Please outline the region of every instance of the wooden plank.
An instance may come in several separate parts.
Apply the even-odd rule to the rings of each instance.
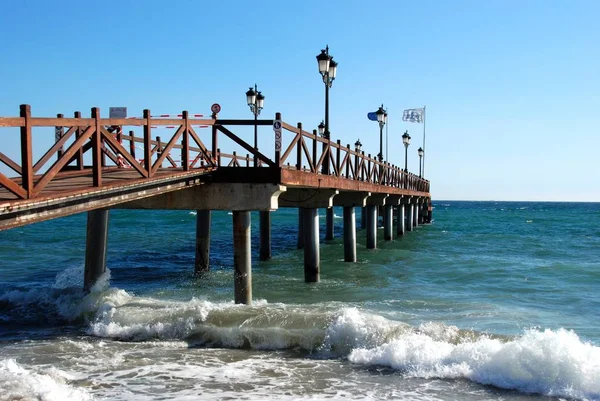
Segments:
[[[22,173],[21,167],[15,162],[7,156],[1,152],[0,153],[0,162],[2,162],[18,174],[21,175]]]
[[[238,120],[228,119],[219,119],[214,121],[214,125],[219,125],[224,126],[222,125],[247,126],[252,126],[257,125],[262,126],[269,125],[273,125],[274,120],[265,120],[243,119]]]
[[[69,129],[60,139],[60,140],[56,142],[39,160],[33,167],[33,173],[37,173],[39,170],[67,141],[72,134],[79,128],[74,126]]]
[[[0,117],[0,127],[21,127],[25,125],[25,119],[22,117]]]
[[[148,172],[135,160],[134,156],[128,153],[124,147],[109,133],[102,127],[102,133],[104,137],[114,149],[116,153],[120,153],[135,170],[138,171],[141,176],[148,178]]]
[[[190,135],[196,143],[198,145],[199,149],[194,148],[190,147],[190,150],[197,151],[204,156],[204,160],[208,163],[213,166],[215,166],[215,162],[212,159],[207,148],[200,139],[194,129],[190,125],[189,130]],[[195,160],[194,163],[196,162]]]
[[[283,165],[296,145],[301,137],[301,135],[300,134],[296,134],[296,135],[286,150],[281,157],[280,161]]]
[[[61,159],[56,161],[51,167],[41,178],[36,184],[34,192],[34,196],[37,196],[54,176],[60,171],[75,154],[79,150],[83,143],[89,139],[95,132],[95,127],[88,127],[80,137],[73,142],[70,147],[66,150]]]
[[[27,193],[22,187],[17,184],[12,180],[4,175],[5,174],[0,173],[0,185],[4,186],[7,189],[12,193],[22,199],[26,199],[27,197]]]
[[[185,126],[181,125],[162,151],[161,155],[158,158],[154,164],[152,168],[152,173],[155,173],[161,165],[164,160],[167,156],[171,149],[175,143],[179,138],[183,132],[184,131],[184,127]]]
[[[309,165],[311,172],[316,172],[314,166],[314,164],[307,145],[306,144],[303,137],[302,139],[301,137],[302,147],[306,156],[307,160],[307,161]]]
[[[218,130],[222,132],[239,145],[241,146],[254,156],[262,161],[270,167],[276,167],[275,163],[269,159],[261,153],[248,144],[242,140],[236,135],[223,126],[216,126]]]
[[[95,120],[92,118],[59,118],[53,117],[49,118],[45,117],[32,117],[31,120],[32,126],[41,127],[69,126],[89,126],[94,124]]]

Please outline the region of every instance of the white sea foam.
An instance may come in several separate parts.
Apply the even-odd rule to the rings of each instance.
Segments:
[[[69,382],[75,379],[69,375],[53,367],[36,371],[24,368],[13,359],[5,359],[0,362],[0,400],[41,400],[45,401],[84,400],[91,400],[95,399],[85,390],[71,386]]]
[[[401,370],[408,376],[424,378],[466,378],[482,384],[493,385],[502,388],[519,390],[525,392],[587,400],[600,400],[600,348],[581,341],[573,331],[555,330],[529,330],[519,337],[507,342],[484,337],[455,344],[440,339],[436,339],[425,333],[409,333],[388,343],[370,348],[365,347],[355,349],[347,356],[351,362],[369,365],[382,365]]]

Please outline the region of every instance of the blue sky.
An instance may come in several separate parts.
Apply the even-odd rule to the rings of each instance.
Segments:
[[[353,144],[359,137],[368,153],[378,153],[378,125],[365,117],[382,103],[389,109],[389,161],[403,166],[404,153],[400,137],[406,128],[413,138],[408,161],[410,171],[418,172],[417,148],[422,144],[422,125],[401,122],[402,109],[427,106],[426,177],[431,180],[434,199],[600,201],[600,168],[597,155],[600,150],[600,1],[390,1],[366,2],[352,1],[252,2],[152,1],[52,2],[24,0],[4,3],[0,17],[0,116],[17,116],[19,103],[29,103],[35,116],[70,115],[76,109],[88,115],[90,107],[97,106],[106,114],[109,106],[127,106],[131,116],[140,115],[146,107],[157,113],[177,113],[183,110],[208,114],[211,103],[221,103],[223,118],[252,118],[243,94],[255,81],[266,96],[263,116],[270,119],[278,110],[288,123],[302,122],[307,130],[317,126],[324,114],[324,87],[317,70],[316,56],[327,43],[339,64],[337,78],[330,92],[330,121],[332,137]],[[272,140],[272,130],[261,131],[261,141]]]

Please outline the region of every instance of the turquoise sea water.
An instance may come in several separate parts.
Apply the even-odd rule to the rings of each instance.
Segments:
[[[343,263],[341,219],[336,219],[336,241],[321,242],[321,283],[307,284],[303,282],[302,251],[296,249],[297,210],[285,208],[273,213],[273,260],[258,262],[258,215],[253,216],[253,306],[233,305],[232,217],[227,212],[213,212],[211,272],[201,278],[193,276],[195,213],[186,211],[111,211],[107,276],[88,296],[81,292],[85,246],[85,214],[0,232],[0,400],[25,399],[63,400],[68,399],[305,399],[528,400],[549,399],[600,400],[600,203],[474,202],[434,201],[434,222],[393,241],[384,243],[380,230],[377,250],[366,250],[364,232],[358,231],[358,263]]]

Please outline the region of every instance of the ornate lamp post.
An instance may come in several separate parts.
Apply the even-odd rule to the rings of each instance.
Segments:
[[[325,109],[324,132],[324,138],[330,140],[329,121],[329,91],[336,76],[337,67],[338,63],[333,60],[333,57],[329,53],[328,45],[326,49],[322,49],[320,54],[316,58],[318,62],[318,68],[325,85]],[[323,173],[328,175],[329,169],[329,163],[325,163],[323,167]]]
[[[419,160],[419,178],[422,178],[422,160],[424,153],[424,151],[420,146],[418,150]]]
[[[405,131],[405,132],[402,136],[402,140],[405,147],[405,172],[408,172],[407,165],[407,150],[410,143],[410,140],[411,138],[407,131]]]
[[[247,99],[247,103],[251,111],[254,115],[255,122],[254,127],[254,148],[258,151],[257,142],[257,118],[264,106],[264,100],[265,98],[260,91],[257,90],[257,85],[255,84],[254,88],[250,87],[246,93]],[[256,167],[258,159],[254,155],[254,167]]]
[[[325,125],[323,121],[321,121],[321,122],[318,126],[318,134],[323,137],[325,132]]]
[[[329,49],[327,45],[325,49],[321,50],[320,54],[316,56],[319,72],[321,74],[325,87],[325,110],[324,133],[324,138],[330,141],[329,120],[329,90],[336,76],[337,64],[329,53]],[[333,224],[334,220],[333,208],[328,208],[326,214],[326,240],[332,240],[334,236]],[[329,174],[329,154],[327,154],[322,169],[322,174]],[[327,144],[323,144],[325,150],[331,148],[326,148]]]
[[[387,121],[387,112],[383,107],[383,103],[379,108],[376,113],[377,115],[377,120],[379,124],[380,130],[380,151],[378,155],[378,159],[381,163],[383,161],[382,142],[382,138],[383,128]]]

